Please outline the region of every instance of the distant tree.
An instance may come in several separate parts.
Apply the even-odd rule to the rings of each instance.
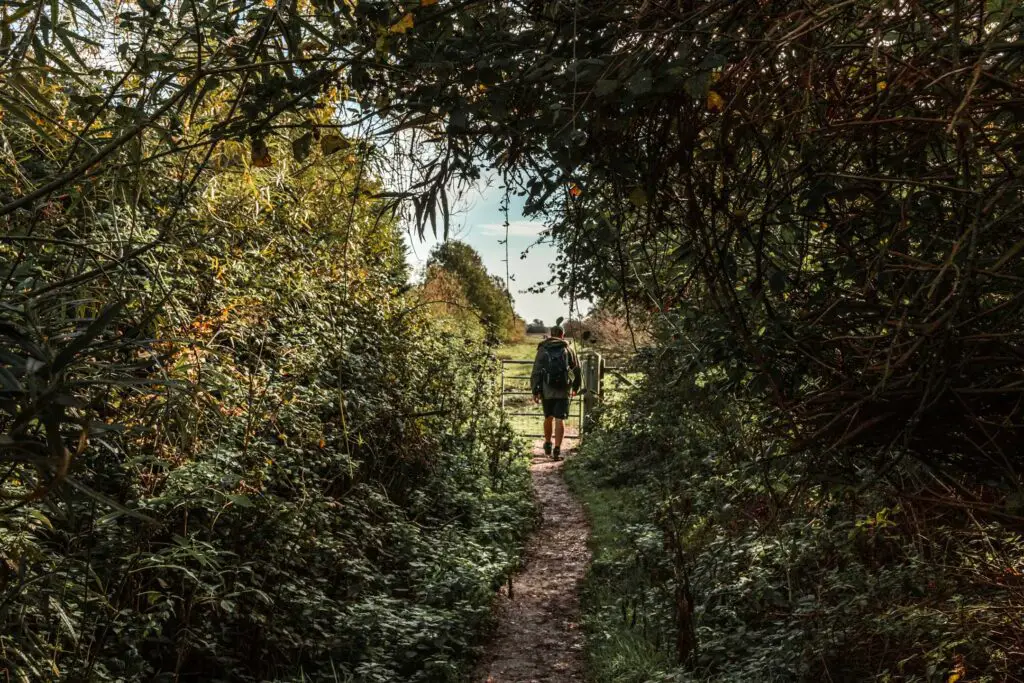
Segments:
[[[453,332],[457,329],[464,337],[478,337],[482,339],[486,333],[479,313],[467,298],[461,280],[453,273],[435,264],[426,269],[423,282],[419,289],[419,293],[422,300],[437,319],[441,321],[444,328]]]
[[[464,242],[452,240],[440,244],[432,251],[428,261],[428,269],[439,268],[447,272],[461,283],[464,296],[471,306],[476,309],[489,331],[501,340],[511,340],[522,334],[522,326],[514,311],[509,293],[501,279],[488,273],[478,252]]]
[[[526,332],[529,334],[543,334],[547,332],[548,328],[542,319],[535,319],[526,327]]]

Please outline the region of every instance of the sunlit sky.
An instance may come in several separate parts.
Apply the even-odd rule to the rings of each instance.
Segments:
[[[553,264],[558,256],[556,249],[549,243],[537,243],[544,224],[522,216],[523,198],[512,195],[508,215],[510,225],[508,246],[510,285],[517,313],[527,321],[539,318],[550,326],[560,316],[569,317],[568,301],[560,299],[552,289],[543,294],[525,292],[528,287],[550,278]],[[493,182],[487,187],[482,180],[475,190],[469,193],[461,207],[453,216],[450,238],[464,241],[479,252],[486,268],[492,274],[505,278],[504,216],[501,207],[504,192],[499,183]],[[415,235],[407,235],[408,248],[407,261],[416,269],[415,277],[419,277],[431,248],[440,241],[428,233],[423,242]],[[577,302],[577,315],[588,310],[590,302]]]

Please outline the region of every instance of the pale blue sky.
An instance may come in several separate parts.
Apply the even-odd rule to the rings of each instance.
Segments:
[[[528,321],[538,317],[550,326],[560,316],[569,317],[568,301],[560,299],[551,287],[545,294],[528,293],[523,291],[540,281],[546,282],[550,277],[552,264],[558,256],[555,248],[549,243],[536,244],[544,224],[522,216],[523,198],[511,195],[509,210],[509,271],[512,278],[510,285],[517,313]],[[454,212],[450,238],[464,241],[479,252],[488,271],[504,279],[505,273],[504,218],[501,206],[504,191],[496,181],[487,187],[482,180],[476,188],[468,193],[461,207]],[[439,240],[428,234],[423,242],[414,235],[406,235],[409,246],[407,261],[415,268],[415,277],[419,277],[430,250]],[[588,310],[589,302],[577,302],[577,315]]]

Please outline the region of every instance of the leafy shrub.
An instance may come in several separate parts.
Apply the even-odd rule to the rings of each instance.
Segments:
[[[1024,606],[1024,541],[995,516],[951,506],[947,500],[932,500],[906,487],[875,486],[869,489],[805,477],[805,462],[779,451],[773,439],[765,435],[755,403],[724,389],[725,373],[680,374],[676,362],[688,356],[683,344],[647,360],[644,384],[604,411],[602,430],[591,435],[570,470],[571,484],[583,495],[595,523],[595,560],[584,589],[589,661],[597,681],[936,681],[969,674],[972,681],[1019,681],[1021,631],[1005,613]],[[691,652],[679,649],[692,627],[697,647]]]
[[[157,211],[121,212],[104,196],[52,220],[36,221],[36,235],[55,237],[48,247],[3,251],[3,268],[22,271],[31,284],[8,279],[3,302],[17,322],[4,329],[4,371],[24,388],[6,393],[0,424],[21,449],[66,448],[73,458],[65,475],[32,460],[13,461],[3,479],[4,495],[26,497],[0,517],[0,664],[14,681],[131,681],[458,680],[489,624],[493,592],[515,568],[532,515],[529,482],[516,438],[494,418],[494,356],[479,340],[457,338],[444,330],[409,295],[399,226],[357,188],[362,171],[350,159],[334,158],[287,173],[249,168],[207,174],[180,210],[182,220],[148,257],[98,283],[77,284],[79,241],[113,250],[124,231],[145,234]],[[35,377],[31,357],[60,357],[60,349],[76,349],[66,364]],[[112,285],[121,304],[104,309]],[[25,422],[31,409],[55,417]],[[57,347],[53,352],[32,350],[40,343]]]

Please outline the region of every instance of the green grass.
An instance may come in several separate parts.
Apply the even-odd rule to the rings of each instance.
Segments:
[[[499,347],[496,352],[497,356],[502,359],[519,360],[533,360],[535,356],[538,344],[544,339],[543,335],[532,334],[534,335],[526,335],[522,341],[510,344],[505,344]]]
[[[589,466],[589,455],[584,451],[579,457],[569,460],[566,469],[566,478],[572,491],[583,502],[591,527],[592,562],[582,587],[581,596],[582,621],[586,636],[585,656],[588,680],[594,683],[649,683],[653,681],[671,681],[675,667],[665,650],[659,647],[637,622],[637,611],[624,596],[634,595],[649,584],[649,577],[637,566],[635,545],[623,530],[647,522],[637,505],[630,498],[630,489],[605,486]]]

